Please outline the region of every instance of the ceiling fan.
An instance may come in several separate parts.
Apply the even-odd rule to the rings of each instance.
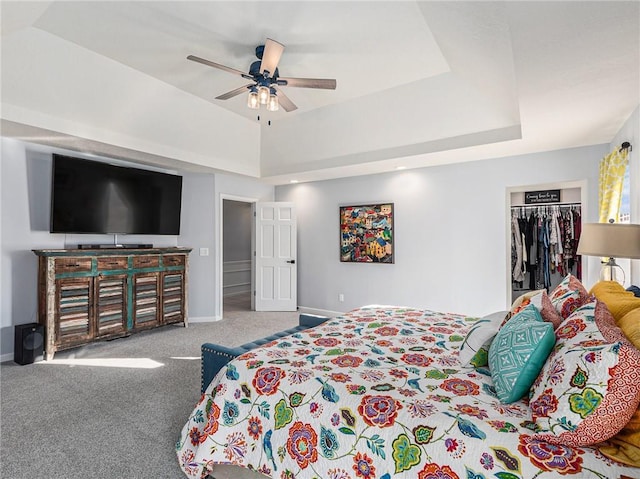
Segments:
[[[278,65],[285,46],[277,41],[267,38],[265,44],[256,47],[255,53],[259,60],[252,63],[248,73],[192,55],[187,56],[187,59],[232,73],[252,81],[247,84],[216,97],[219,100],[227,100],[249,90],[248,103],[249,108],[258,109],[261,104],[267,106],[268,111],[276,111],[281,105],[287,113],[298,108],[278,87],[284,86],[321,89],[336,89],[336,79],[291,78],[279,76]]]

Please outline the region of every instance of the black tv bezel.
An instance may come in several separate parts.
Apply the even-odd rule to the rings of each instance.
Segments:
[[[49,224],[49,232],[52,234],[74,234],[97,235],[126,235],[149,236],[176,236],[180,234],[182,217],[181,204],[178,209],[178,228],[176,232],[149,232],[127,231],[96,231],[82,230],[78,231],[54,229],[54,206],[56,159],[60,158],[97,164],[102,168],[114,169],[114,171],[127,171],[135,173],[142,173],[146,175],[156,175],[166,177],[179,178],[178,191],[178,196],[182,201],[182,191],[183,179],[182,175],[168,173],[125,165],[118,165],[111,163],[107,160],[102,161],[98,160],[64,154],[52,153],[51,181],[50,207]]]

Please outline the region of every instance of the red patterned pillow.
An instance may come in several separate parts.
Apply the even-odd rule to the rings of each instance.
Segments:
[[[539,310],[544,321],[549,322],[553,324],[554,329],[557,329],[564,319],[556,310],[547,293],[543,291],[538,299],[538,297],[532,298],[532,302]]]
[[[569,273],[561,282],[550,294],[550,299],[554,307],[561,317],[565,319],[571,315],[571,313],[588,301],[590,296],[580,281]]]
[[[613,436],[624,427],[640,404],[640,353],[624,336],[604,304],[593,299],[575,311],[556,330],[556,346],[531,389],[530,405],[537,432],[536,438],[550,443],[580,446],[595,444]]]

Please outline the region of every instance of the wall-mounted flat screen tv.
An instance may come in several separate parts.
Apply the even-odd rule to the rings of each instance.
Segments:
[[[166,235],[178,235],[180,231],[182,176],[175,175],[54,154],[53,158],[50,233],[93,233],[122,234]]]

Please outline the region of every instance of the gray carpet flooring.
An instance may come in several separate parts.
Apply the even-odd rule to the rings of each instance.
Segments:
[[[225,318],[219,322],[190,324],[188,328],[172,325],[117,340],[96,343],[56,354],[53,361],[21,366],[9,361],[0,365],[0,437],[0,477],[4,479],[44,479],[185,478],[178,466],[174,450],[180,431],[200,396],[200,344],[208,341],[230,346],[235,346],[296,325],[298,321],[298,313],[270,313],[241,311],[225,307]]]

